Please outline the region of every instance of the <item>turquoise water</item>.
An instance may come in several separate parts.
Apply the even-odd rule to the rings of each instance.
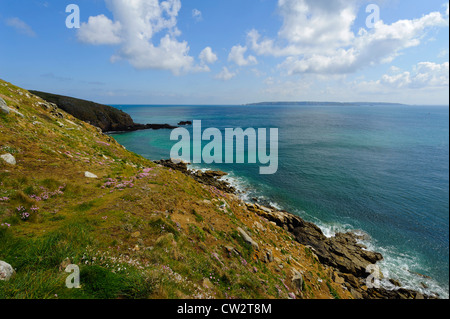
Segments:
[[[428,292],[437,292],[442,297],[448,298],[449,276],[449,108],[433,106],[312,106],[128,106],[118,107],[130,114],[137,123],[166,123],[175,125],[181,120],[202,120],[203,129],[213,127],[221,129],[241,127],[266,128],[279,128],[279,169],[275,175],[259,175],[259,164],[234,164],[196,165],[197,168],[215,168],[229,172],[233,182],[250,197],[257,197],[296,214],[319,225],[327,235],[344,230],[360,230],[370,235],[371,239],[366,244],[384,255],[385,259],[380,265],[385,275],[399,280],[408,287]],[[119,142],[131,150],[153,160],[170,157],[170,150],[176,142],[170,140],[170,130],[156,131],[141,131],[113,135]],[[431,277],[426,278],[416,273]]]

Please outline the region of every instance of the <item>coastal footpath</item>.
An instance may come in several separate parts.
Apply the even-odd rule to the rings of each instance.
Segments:
[[[220,179],[227,173],[192,171],[183,162],[171,160],[153,162],[129,151],[100,129],[66,112],[57,105],[0,79],[0,298],[60,299],[83,298],[163,298],[186,299],[227,298],[254,299],[369,299],[378,298],[413,299],[436,298],[402,288],[399,282],[394,290],[367,288],[365,267],[382,259],[380,254],[366,250],[355,233],[339,234],[331,238],[326,238],[317,226],[289,213],[255,203],[247,203],[241,200],[233,187]],[[80,267],[81,289],[66,289],[65,282],[68,274],[64,271],[70,263]]]

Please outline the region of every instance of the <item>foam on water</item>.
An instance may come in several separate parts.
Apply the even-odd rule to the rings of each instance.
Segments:
[[[352,232],[358,235],[362,235],[363,240],[358,241],[362,244],[366,246],[369,251],[379,252],[383,255],[384,259],[377,263],[384,277],[380,281],[381,287],[390,290],[399,289],[388,280],[393,279],[398,281],[402,284],[402,288],[418,291],[423,294],[432,295],[447,299],[449,298],[449,287],[442,287],[433,279],[417,273],[411,270],[416,268],[423,269],[427,268],[420,264],[420,260],[414,256],[399,252],[395,247],[383,247],[376,242],[371,236],[361,229],[355,229],[352,225],[335,222],[331,223],[324,223],[313,215],[301,210],[291,212],[317,225],[321,230],[325,236],[329,238],[334,236],[338,233]],[[274,208],[278,210],[284,210],[283,206],[258,192],[246,179],[240,176],[237,176],[231,171],[228,176],[221,177],[236,189],[239,197],[246,202],[250,202],[256,199],[260,203]],[[206,171],[211,169],[192,165],[192,169]]]

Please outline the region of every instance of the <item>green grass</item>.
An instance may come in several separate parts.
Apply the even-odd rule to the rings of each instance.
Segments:
[[[195,220],[200,223],[201,222],[203,222],[204,218],[198,213],[194,210],[196,209],[193,209],[192,212],[195,217]]]
[[[332,287],[329,281],[326,282],[328,289],[329,287],[330,293],[333,297],[335,299],[340,299],[340,297],[336,290]]]

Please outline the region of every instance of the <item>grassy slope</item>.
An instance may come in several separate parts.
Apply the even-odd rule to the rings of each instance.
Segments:
[[[289,293],[295,293],[298,298],[352,298],[347,291],[332,281],[332,270],[318,262],[307,248],[294,241],[289,233],[248,211],[243,203],[235,197],[199,183],[181,173],[157,166],[150,161],[126,150],[113,139],[62,111],[65,119],[58,119],[37,103],[43,100],[0,79],[0,97],[23,114],[24,118],[16,114],[0,115],[0,154],[11,153],[17,160],[15,167],[0,160],[0,224],[8,223],[12,226],[0,226],[0,260],[10,263],[18,273],[8,282],[0,282],[0,298],[287,298]],[[80,266],[82,289],[67,289],[64,284],[68,275],[60,265],[66,258]],[[260,251],[253,250],[235,230],[239,227],[244,229],[259,243]],[[304,280],[303,291],[296,291],[291,280],[293,268],[302,272]],[[275,261],[267,264],[261,261],[264,249],[272,249]],[[31,215],[27,220],[22,220],[16,208],[21,207]],[[89,179],[84,176],[85,170],[96,174],[99,179]],[[235,248],[242,256],[227,251],[226,246]]]

